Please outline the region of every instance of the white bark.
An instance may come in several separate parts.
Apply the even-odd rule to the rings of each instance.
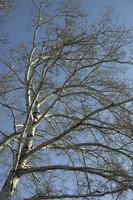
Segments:
[[[27,159],[21,161],[21,156],[22,158],[25,154],[26,153],[30,150],[31,150],[33,142],[33,138],[35,133],[35,125],[34,127],[32,121],[27,131],[27,136],[25,142],[25,144],[24,144],[22,149],[20,158],[19,163],[16,170],[15,171],[11,170],[0,193],[0,200],[10,200],[15,191],[20,178],[20,177],[16,175],[17,169],[24,168],[27,162]],[[15,164],[14,165],[15,167]]]
[[[17,184],[19,180],[19,177],[16,176],[14,171],[13,173],[12,170],[11,170],[5,183],[0,193],[0,200],[10,200],[16,188]]]

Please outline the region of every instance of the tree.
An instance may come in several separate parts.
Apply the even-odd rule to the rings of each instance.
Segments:
[[[132,141],[133,143],[132,106],[133,97],[129,86],[123,79],[121,75],[125,70],[127,64],[132,64],[132,59],[128,59],[127,48],[131,42],[131,31],[114,25],[108,11],[97,21],[93,24],[86,23],[86,17],[81,11],[77,1],[70,1],[61,1],[61,6],[57,6],[56,11],[48,1],[33,2],[34,19],[32,24],[33,34],[32,40],[28,45],[22,41],[10,51],[9,55],[0,59],[5,69],[1,77],[1,82],[3,86],[1,90],[0,103],[2,115],[0,119],[2,126],[0,133],[1,163],[1,180],[2,188],[0,194],[0,200],[19,199],[37,200],[46,199],[99,199],[107,195],[114,195],[117,199],[122,196],[133,190],[133,183],[132,164],[133,156]]]
[[[15,1],[13,0],[0,0],[0,26],[1,26],[6,16],[7,17],[8,16],[11,10],[13,10],[13,9],[15,6]],[[1,44],[5,43],[6,39],[3,35],[4,34],[0,35],[0,43],[3,43]]]
[[[8,0],[4,1],[6,0],[0,0],[0,15],[5,15],[9,12],[13,5],[12,4],[13,2]]]

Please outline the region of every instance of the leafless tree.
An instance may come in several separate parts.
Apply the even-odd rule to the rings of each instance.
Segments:
[[[132,105],[133,97],[128,84],[122,77],[122,73],[126,71],[127,64],[132,64],[132,59],[126,53],[131,42],[131,31],[114,24],[108,12],[102,15],[101,19],[90,25],[77,2],[73,0],[69,1],[62,1],[59,6],[54,6],[47,1],[32,1],[33,17],[32,25],[33,33],[32,41],[20,43],[11,50],[9,54],[0,59],[4,69],[0,80],[3,86],[0,92],[0,106],[2,114],[0,118],[1,127],[0,134],[0,149],[1,157],[0,161],[1,173],[1,185],[0,200],[19,199],[35,200],[52,199],[99,199],[107,195],[112,195],[114,199],[118,199],[129,192],[133,190],[133,176],[132,172],[133,150],[133,125],[132,120],[133,110]]]
[[[0,29],[2,27],[4,19],[8,16],[11,10],[13,10],[13,9],[15,6],[15,0],[0,0]],[[0,45],[6,42],[6,38],[7,39],[4,34],[0,33]]]
[[[0,0],[0,15],[1,19],[0,19],[1,21],[2,17],[7,15],[10,11],[10,10],[14,8],[15,4],[15,0]]]

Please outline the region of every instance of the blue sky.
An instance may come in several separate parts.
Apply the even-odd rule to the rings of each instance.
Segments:
[[[91,21],[97,18],[100,12],[102,12],[108,7],[112,7],[114,10],[114,15],[117,21],[119,20],[120,23],[128,27],[133,26],[133,0],[81,0],[82,5],[85,10],[85,11],[89,16],[88,20],[89,19]],[[28,0],[17,0],[17,9],[13,12],[11,13],[9,18],[6,21],[8,22],[3,26],[3,30],[9,33],[10,35],[10,42],[16,43],[16,42],[22,40],[20,41],[27,40],[30,36],[29,30],[28,32],[27,30],[27,25],[29,24],[30,20],[29,21],[30,14],[29,5],[30,1]]]
[[[81,4],[83,9],[88,16],[88,20],[89,22],[93,22],[94,20],[98,19],[100,12],[104,12],[108,7],[113,9],[113,15],[114,23],[117,23],[128,28],[133,26],[133,0],[81,0]],[[12,47],[19,42],[23,41],[25,42],[30,40],[31,38],[31,34],[29,26],[30,24],[31,17],[30,4],[31,0],[16,0],[17,4],[16,8],[10,15],[6,20],[6,23],[3,23],[3,27],[2,29],[4,33],[7,33],[9,40],[8,45]],[[132,76],[133,72],[130,66],[128,71],[126,75],[124,75],[126,79],[127,78],[132,80]],[[60,0],[48,0],[54,4]],[[39,0],[34,1],[37,2],[39,2]]]
[[[112,7],[114,10],[115,15],[118,17],[121,23],[127,26],[132,26],[133,24],[133,19],[132,21],[133,15],[133,1],[131,0],[83,0],[85,9],[89,13],[91,17],[97,17],[98,13],[102,11],[108,7]]]

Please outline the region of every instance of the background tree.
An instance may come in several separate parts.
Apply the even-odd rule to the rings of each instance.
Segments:
[[[2,15],[6,15],[10,10],[13,6],[13,1],[9,0],[11,1],[7,0],[0,0],[0,14]]]
[[[0,28],[2,28],[3,23],[6,17],[9,15],[10,11],[14,9],[15,5],[15,1],[13,0],[0,0]],[[7,39],[4,34],[0,33],[0,45],[6,42]]]
[[[0,144],[1,152],[1,187],[0,200],[17,199],[39,200],[44,199],[99,199],[107,195],[111,195],[117,199],[122,196],[133,190],[133,185],[132,162],[133,154],[132,144],[133,140],[132,109],[132,94],[128,85],[122,78],[122,73],[126,68],[127,64],[132,64],[125,50],[131,43],[131,31],[125,29],[113,24],[109,12],[105,13],[101,18],[91,25],[86,22],[86,18],[76,1],[61,1],[61,4],[55,7],[47,1],[36,2],[32,1],[33,16],[34,16],[32,25],[33,33],[32,41],[27,44],[21,42],[10,51],[9,55],[1,58],[2,65],[6,68],[2,77],[3,88],[1,90],[0,104],[1,110],[4,114],[0,118],[2,126],[0,133],[1,140]]]

